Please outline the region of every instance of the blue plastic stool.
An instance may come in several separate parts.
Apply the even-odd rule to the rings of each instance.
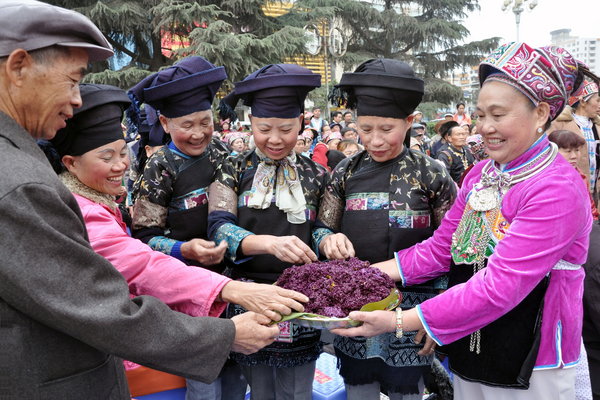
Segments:
[[[337,358],[334,356],[327,353],[322,353],[318,359],[316,365],[315,377],[313,381],[313,400],[346,400],[346,393],[343,379],[339,374],[337,367]],[[250,392],[246,392],[245,400],[250,400]]]
[[[156,393],[146,395],[142,396],[136,396],[135,398],[139,400],[185,400],[186,388],[177,388],[179,389],[174,389]]]
[[[313,382],[313,400],[346,400],[346,393],[343,379],[339,374],[337,367],[337,358],[334,356],[327,353],[322,353],[317,361],[316,365],[315,378]]]

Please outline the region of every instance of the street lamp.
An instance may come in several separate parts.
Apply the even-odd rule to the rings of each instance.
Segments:
[[[324,53],[325,80],[327,96],[329,93],[329,78],[333,73],[331,64],[329,60],[330,55],[333,59],[341,57],[346,53],[348,39],[346,35],[334,20],[332,23],[327,23],[324,28],[325,34],[322,36],[318,27],[314,25],[309,25],[304,27],[306,38],[307,36],[306,49],[307,53],[317,56],[322,50]],[[330,110],[329,101],[326,101],[326,114],[329,118]]]
[[[515,16],[516,28],[516,41],[519,42],[519,31],[520,17],[525,8],[524,9],[525,4],[529,0],[505,0],[502,7],[502,11],[506,11],[512,4],[512,10]],[[532,10],[538,5],[538,0],[530,0],[528,6],[529,9]]]

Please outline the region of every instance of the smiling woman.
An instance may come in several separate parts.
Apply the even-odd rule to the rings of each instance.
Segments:
[[[338,259],[356,255],[359,259],[376,263],[392,257],[394,252],[430,237],[455,199],[456,189],[449,175],[443,167],[420,151],[409,148],[410,138],[407,133],[412,124],[413,112],[421,100],[424,92],[423,82],[406,63],[390,59],[373,59],[363,63],[354,72],[344,73],[338,87],[349,101],[348,107],[356,108],[358,133],[365,149],[338,164],[333,173],[317,217],[319,251],[329,259]],[[400,338],[391,333],[378,336],[366,342],[362,339],[336,338],[334,344],[349,399],[378,399],[380,391],[386,391],[391,398],[409,400],[422,398],[424,376],[430,369],[432,357],[422,352],[422,346],[413,341],[416,333],[408,332]],[[441,289],[445,289],[445,278],[402,289],[403,299],[402,308],[413,307],[425,299],[432,297]]]
[[[394,259],[375,265],[406,286],[411,286],[448,272],[450,280],[447,291],[407,311],[399,318],[389,312],[357,313],[349,316],[365,322],[362,327],[336,332],[341,335],[368,336],[400,328],[406,331],[423,329],[448,357],[454,374],[455,397],[468,400],[524,399],[574,399],[574,365],[579,362],[581,344],[583,273],[581,265],[586,259],[592,217],[586,188],[578,174],[558,153],[558,148],[545,137],[544,128],[562,111],[569,95],[581,84],[584,74],[593,76],[564,49],[550,46],[534,49],[524,43],[509,43],[497,49],[479,67],[481,90],[477,105],[479,130],[491,159],[477,163],[466,176],[457,198],[431,239],[395,253]]]
[[[292,64],[276,64],[263,67],[236,84],[234,91],[227,96],[219,106],[222,113],[232,110],[241,98],[252,110],[251,126],[256,149],[226,160],[217,171],[215,181],[210,185],[209,220],[209,236],[216,241],[225,241],[229,244],[225,256],[232,267],[233,277],[267,283],[274,283],[282,272],[296,264],[308,263],[318,260],[311,246],[311,237],[320,200],[324,192],[327,173],[325,169],[308,158],[296,155],[294,149],[302,129],[304,101],[308,92],[320,85],[320,76],[305,68]],[[280,336],[275,343],[249,357],[235,352],[231,356],[240,364],[251,387],[252,397],[261,399],[274,398],[285,400],[312,400],[312,381],[314,377],[316,361],[320,352],[320,332],[311,328],[291,326],[286,322],[288,331]],[[228,314],[244,313],[244,309],[236,305]]]
[[[287,314],[293,309],[302,310],[302,306],[295,300],[307,300],[301,294],[268,285],[232,281],[224,276],[202,268],[192,268],[175,258],[151,249],[140,241],[129,236],[115,199],[125,191],[121,185],[124,173],[129,163],[127,150],[120,125],[124,107],[131,102],[123,90],[107,85],[80,85],[84,106],[76,110],[73,118],[69,120],[66,127],[58,132],[52,143],[67,170],[60,174],[60,178],[73,194],[81,209],[91,246],[99,254],[108,259],[127,281],[131,295],[150,295],[159,299],[178,311],[194,316],[218,316],[225,308],[224,301],[231,301],[250,309],[280,318],[280,314]],[[127,361],[127,369],[140,372],[137,365]],[[269,338],[276,333],[277,329],[273,327],[270,331]]]

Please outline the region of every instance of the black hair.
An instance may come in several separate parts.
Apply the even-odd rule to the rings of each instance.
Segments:
[[[458,102],[456,106],[457,110],[461,105],[464,107],[465,107],[465,104],[461,102],[459,104]]]
[[[461,126],[455,121],[447,121],[447,122],[441,125],[439,129],[439,133],[442,138],[444,138],[450,133],[453,128]]]
[[[342,128],[340,132],[343,137],[346,132],[352,131],[356,133],[357,133],[357,130],[351,127],[345,127],[343,128]]]

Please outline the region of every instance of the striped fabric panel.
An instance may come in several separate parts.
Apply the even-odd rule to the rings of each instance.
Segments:
[[[430,227],[431,223],[431,217],[429,211],[398,210],[390,210],[389,215],[389,226],[393,228],[425,228]]]
[[[347,196],[346,200],[345,211],[351,211],[376,210],[385,210],[389,209],[389,193],[385,192],[364,192],[362,193],[354,193]]]
[[[179,210],[185,210],[193,208],[198,206],[203,205],[208,203],[208,195],[207,191],[208,187],[204,187],[191,192],[185,195],[173,198],[169,206],[170,209]]]

